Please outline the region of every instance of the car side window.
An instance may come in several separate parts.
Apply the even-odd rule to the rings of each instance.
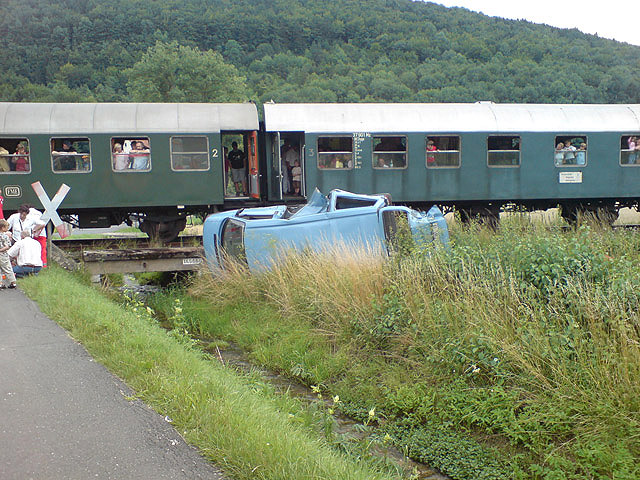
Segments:
[[[247,264],[244,242],[244,232],[245,224],[242,222],[232,218],[227,219],[223,228],[221,239],[222,248],[227,256],[245,265]]]

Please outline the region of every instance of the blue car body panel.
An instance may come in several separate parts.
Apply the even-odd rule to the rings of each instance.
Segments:
[[[283,206],[235,210],[210,215],[204,222],[203,243],[208,263],[215,268],[224,268],[224,261],[222,253],[224,230],[230,219],[243,227],[241,232],[244,257],[251,271],[259,271],[269,267],[290,250],[310,249],[316,251],[326,250],[329,245],[342,244],[367,247],[375,251],[385,251],[386,241],[383,214],[390,211],[405,213],[413,236],[417,242],[431,242],[435,239],[447,246],[449,241],[446,222],[440,210],[434,206],[426,214],[401,206],[390,206],[388,198],[383,195],[361,195],[334,189],[327,198],[316,190],[307,204],[293,214]]]

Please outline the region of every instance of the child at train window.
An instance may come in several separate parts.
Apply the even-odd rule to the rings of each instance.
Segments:
[[[635,136],[631,136],[627,138],[628,147],[629,151],[630,151],[628,159],[628,164],[634,164],[636,161],[636,152],[635,152],[637,144],[637,139]]]
[[[29,162],[25,146],[21,143],[17,145],[15,155],[11,160],[15,167],[15,171],[25,172],[29,172]]]
[[[427,165],[430,166],[436,166],[436,159],[435,154],[427,154]],[[429,152],[434,152],[438,150],[433,140],[428,140],[426,150]]]
[[[555,152],[555,165],[557,166],[561,166],[564,162],[564,143],[561,142],[557,144]]]
[[[5,219],[0,219],[0,289],[4,289],[8,286],[4,283],[8,283],[9,288],[16,288],[16,280],[13,271],[8,253],[7,253],[11,246],[11,239],[8,233],[9,229],[9,224]]]
[[[564,164],[575,164],[576,162],[575,161],[576,157],[575,153],[577,149],[576,148],[571,142],[570,140],[566,140],[564,143],[564,149],[563,147],[564,155]]]
[[[576,152],[576,164],[579,165],[586,165],[586,150],[587,146],[586,143],[581,143],[577,151]]]

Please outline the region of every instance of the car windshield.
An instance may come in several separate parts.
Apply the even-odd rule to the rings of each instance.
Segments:
[[[403,232],[410,233],[407,212],[399,210],[387,210],[382,212],[383,225],[386,243],[388,247],[393,248],[397,247],[397,244],[399,240],[399,233],[401,236]]]
[[[226,222],[222,234],[222,247],[225,253],[230,257],[246,265],[247,264],[244,243],[244,223],[229,217]]]

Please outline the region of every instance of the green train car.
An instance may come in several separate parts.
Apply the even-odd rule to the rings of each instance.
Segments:
[[[640,197],[640,105],[572,105],[500,104],[483,102],[468,104],[265,104],[262,123],[255,104],[52,104],[0,103],[0,187],[8,214],[24,203],[40,205],[30,184],[40,181],[51,198],[62,183],[72,188],[59,209],[64,218],[85,227],[138,222],[144,231],[167,240],[175,237],[184,226],[186,215],[268,204],[301,203],[316,187],[325,192],[338,188],[357,193],[389,193],[396,203],[422,208],[435,204],[459,211],[465,219],[478,214],[495,219],[503,206],[514,205],[531,210],[561,206],[564,217],[574,221],[579,211],[593,210],[613,218],[622,206],[637,208]],[[230,159],[244,157],[244,170],[234,173]],[[231,155],[232,144],[239,148]]]
[[[512,204],[531,210],[562,206],[563,215],[571,220],[582,210],[604,211],[611,216],[622,206],[637,207],[640,194],[640,105],[571,105],[499,104],[481,102],[472,104],[264,104],[264,111],[270,192],[281,192],[283,161],[279,146],[285,143],[297,145],[302,157],[304,193],[317,186],[322,192],[335,188],[364,193],[390,193],[394,202],[422,207],[434,204],[457,209],[465,217],[476,214],[497,216],[502,206]]]
[[[224,141],[237,141],[247,154],[247,167],[253,168],[253,176],[257,178],[257,146],[258,114],[255,104],[54,104],[0,103],[0,186],[6,212],[14,211],[23,203],[41,206],[30,184],[39,180],[51,198],[63,183],[71,187],[58,212],[73,220],[83,227],[108,226],[137,220],[144,231],[166,239],[173,238],[184,228],[186,214],[212,211],[223,206],[225,202],[243,199],[228,194],[223,145]],[[254,180],[240,196],[248,199],[260,197],[258,182]]]

